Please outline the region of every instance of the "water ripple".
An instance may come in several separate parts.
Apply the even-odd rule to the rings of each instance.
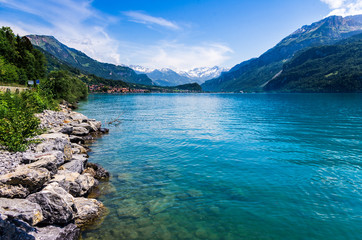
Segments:
[[[92,118],[100,119],[104,123],[121,115],[121,123],[117,126],[109,126],[111,131],[92,146],[91,159],[105,166],[112,174],[108,193],[100,198],[111,211],[100,228],[87,230],[83,234],[83,239],[359,239],[362,234],[362,158],[362,94],[356,94],[160,94],[146,95],[92,95],[87,102],[81,104],[80,111]]]

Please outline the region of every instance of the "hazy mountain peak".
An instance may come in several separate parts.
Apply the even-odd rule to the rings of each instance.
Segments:
[[[188,71],[181,71],[175,70],[168,68],[157,69],[153,69],[137,65],[130,65],[129,67],[133,69],[137,73],[144,73],[156,83],[156,84],[164,86],[173,86],[191,83],[195,82],[200,84],[210,79],[220,76],[221,73],[230,70],[228,69],[216,66],[212,67],[201,67],[192,69]]]

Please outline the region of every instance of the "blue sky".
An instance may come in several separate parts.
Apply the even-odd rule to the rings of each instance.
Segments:
[[[21,35],[32,34],[52,35],[68,46],[75,48],[100,61],[117,64],[138,65],[153,68],[171,68],[175,70],[186,70],[198,67],[213,66],[231,67],[245,60],[258,56],[276,44],[282,39],[303,25],[310,24],[329,15],[349,15],[362,14],[362,0],[228,0],[172,0],[167,1],[159,0],[134,0],[130,1],[108,0],[0,0],[0,26],[11,26],[15,32]]]

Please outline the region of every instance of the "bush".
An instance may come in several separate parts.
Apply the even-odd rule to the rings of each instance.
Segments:
[[[47,80],[43,81],[40,87],[43,91],[50,95],[57,100],[65,100],[71,103],[74,103],[81,99],[85,99],[88,94],[88,89],[86,84],[81,81],[78,77],[74,76],[68,71],[52,71],[49,75]]]
[[[24,151],[30,140],[28,139],[40,133],[39,124],[39,119],[34,116],[34,113],[40,112],[45,109],[54,108],[55,104],[54,102],[45,97],[41,91],[27,91],[20,93],[0,93],[0,145],[5,146],[10,151]]]

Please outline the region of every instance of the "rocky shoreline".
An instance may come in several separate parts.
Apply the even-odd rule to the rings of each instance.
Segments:
[[[37,115],[41,122],[40,127],[47,132],[36,137],[37,143],[31,144],[25,152],[12,153],[0,150],[0,240],[12,239],[33,240],[68,240],[79,239],[81,228],[104,215],[106,210],[102,203],[95,199],[87,198],[88,194],[95,189],[100,181],[108,181],[109,173],[99,165],[88,162],[88,148],[83,144],[93,140],[95,136],[109,131],[101,127],[101,122],[88,118],[82,114],[72,111],[67,104],[60,105],[61,111],[53,111],[47,110]]]

